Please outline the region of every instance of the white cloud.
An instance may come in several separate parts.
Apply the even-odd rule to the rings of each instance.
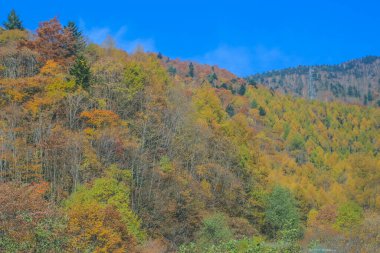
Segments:
[[[257,71],[263,71],[288,67],[300,65],[302,63],[302,59],[298,57],[291,55],[286,54],[278,48],[268,48],[261,45],[255,48],[254,53],[254,58],[255,66],[257,67]]]
[[[208,52],[201,56],[191,57],[191,60],[199,61],[199,62],[212,65],[217,65],[222,68],[224,68],[240,76],[244,76],[269,70],[282,68],[299,65],[303,62],[300,58],[286,54],[278,48],[269,48],[259,45],[252,48],[242,47],[233,47],[226,45],[221,45],[215,49]]]
[[[252,69],[252,61],[250,53],[248,49],[241,47],[236,47],[236,48],[225,45],[222,45],[217,48],[203,55],[204,56],[194,57],[193,59],[202,63],[213,65],[217,65],[222,68],[224,68],[236,74],[244,74],[248,72]]]
[[[110,31],[108,28],[93,28],[89,30],[85,30],[84,34],[85,34],[89,41],[94,43],[101,44],[111,32]]]
[[[153,52],[157,51],[155,45],[155,41],[152,39],[134,39],[136,40],[131,40],[123,41],[121,40],[117,43],[119,47],[127,51],[128,52],[132,52],[138,48],[141,47],[147,52]]]
[[[109,35],[115,40],[117,47],[125,50],[128,52],[132,52],[138,48],[143,48],[144,50],[149,52],[156,51],[155,44],[154,40],[150,38],[138,38],[130,39],[126,38],[128,34],[127,33],[127,26],[123,26],[119,28],[116,32],[112,31],[109,27],[97,27],[87,28],[85,22],[82,20],[80,20],[79,25],[80,29],[82,30],[84,35],[88,41],[98,44],[102,44]]]

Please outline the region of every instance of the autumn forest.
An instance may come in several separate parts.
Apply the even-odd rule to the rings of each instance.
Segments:
[[[249,79],[241,78],[219,67],[172,59],[160,53],[150,53],[139,47],[132,53],[119,49],[110,36],[100,45],[89,42],[74,21],[63,25],[57,17],[41,23],[36,31],[27,30],[17,12],[11,11],[0,31],[0,252],[53,252],[226,253],[323,252],[323,248],[336,252],[379,252],[380,243],[380,109],[375,105],[361,105],[335,100],[327,102],[286,94]]]

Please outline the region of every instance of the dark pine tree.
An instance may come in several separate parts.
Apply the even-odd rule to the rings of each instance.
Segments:
[[[11,10],[11,11],[8,16],[8,18],[6,22],[4,22],[4,26],[6,30],[16,30],[14,29],[24,30],[24,28],[22,24],[22,22],[19,17],[16,13],[15,10]]]
[[[75,61],[74,65],[72,66],[70,70],[70,74],[75,78],[75,82],[77,86],[80,86],[85,89],[88,89],[90,85],[90,81],[91,77],[90,67],[87,62],[87,61],[83,56],[79,56]]]
[[[192,62],[191,61],[189,65],[189,69],[188,76],[190,76],[192,79],[194,76],[194,66]]]
[[[266,114],[266,112],[264,108],[260,106],[259,109],[259,115],[261,116],[265,116]]]
[[[243,96],[245,94],[246,90],[246,89],[245,85],[241,85],[239,90],[238,93],[239,95]]]
[[[86,43],[81,31],[79,29],[75,23],[76,22],[71,21],[70,20],[65,28],[66,29],[69,31],[70,31],[76,42],[75,45],[75,53],[78,54],[84,50],[86,46]]]
[[[233,106],[230,104],[229,104],[226,109],[226,111],[230,117],[233,117],[235,115],[235,111]]]
[[[175,76],[177,72],[177,69],[175,67],[171,66],[169,66],[168,71],[168,72],[171,76]]]

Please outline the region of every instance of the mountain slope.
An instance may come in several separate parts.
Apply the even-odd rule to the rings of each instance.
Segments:
[[[380,104],[380,57],[370,56],[350,61],[337,65],[303,66],[253,75],[248,78],[250,81],[262,84],[270,88],[286,93],[294,94],[306,98],[315,98],[322,101],[331,101],[336,100],[350,103],[354,103],[366,105],[376,105]]]
[[[218,253],[235,252],[295,252],[317,246],[346,252],[364,250],[372,253],[379,248],[380,198],[380,112],[378,108],[349,105],[334,101],[328,103],[285,95],[260,85],[252,85],[228,72],[215,67],[170,59],[153,53],[137,52],[130,54],[113,46],[89,44],[78,47],[81,37],[75,37],[55,19],[41,23],[36,36],[25,36],[27,32],[1,30],[0,35],[8,39],[0,48],[0,193],[0,252],[144,252]]]

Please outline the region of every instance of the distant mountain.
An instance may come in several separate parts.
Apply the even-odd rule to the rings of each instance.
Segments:
[[[306,98],[313,99],[317,99],[323,101],[330,101],[337,100],[345,102],[366,105],[380,105],[380,57],[372,56],[368,56],[363,58],[353,60],[336,65],[302,66],[252,75],[246,79],[250,82],[262,84],[272,89],[281,91],[285,93],[289,93]]]

